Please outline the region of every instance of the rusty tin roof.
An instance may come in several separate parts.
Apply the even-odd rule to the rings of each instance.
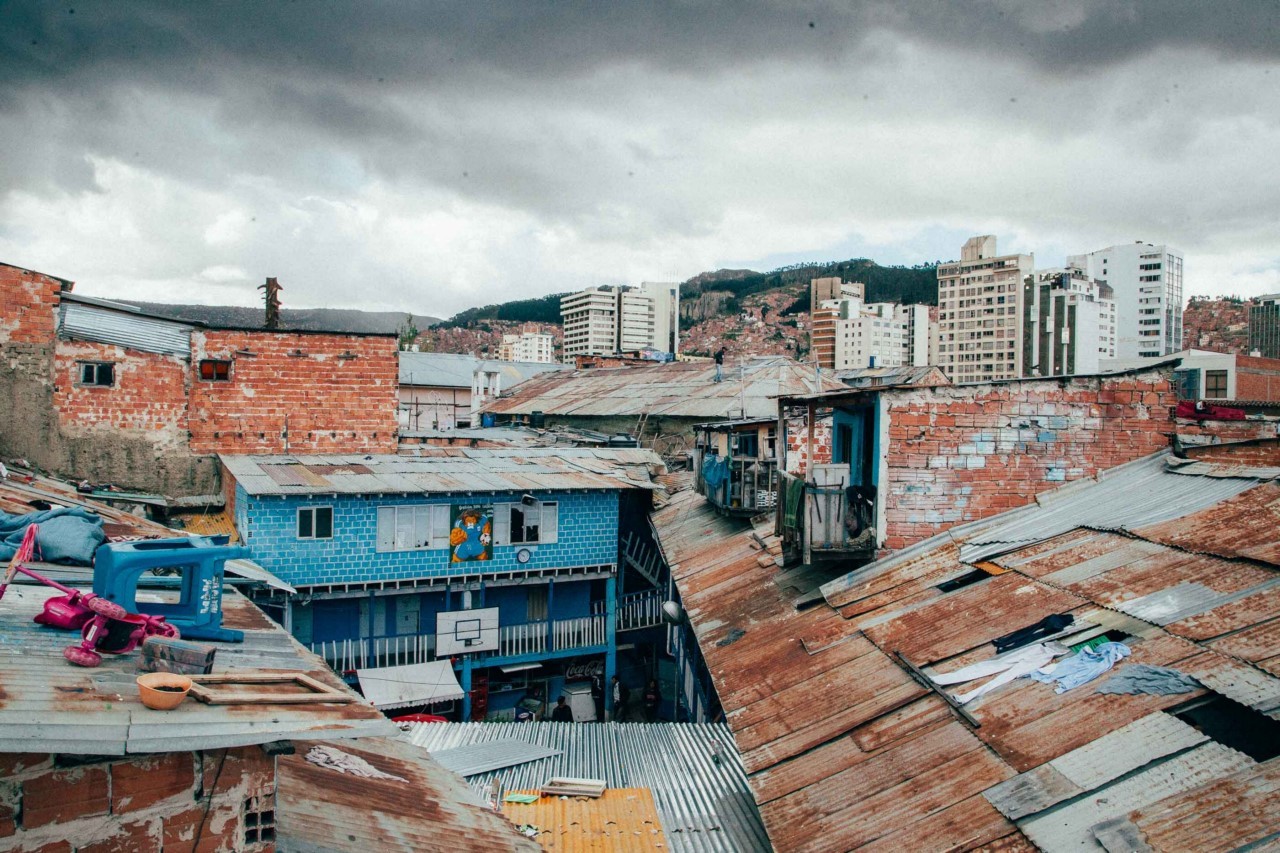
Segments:
[[[1264,470],[1159,463],[1159,476],[1141,471],[1146,487],[1157,491],[1183,477],[1203,485],[1209,501],[1195,497],[1195,489],[1169,488],[1174,508],[1154,515],[1138,500],[1131,524],[1097,522],[1090,491],[1106,496],[1109,484],[1074,485],[1030,509],[956,529],[823,585],[816,606],[796,609],[810,571],[782,572],[771,523],[756,527],[720,516],[698,494],[683,490],[653,517],[665,553],[746,766],[760,812],[778,850],[844,850],[873,845],[884,849],[970,849],[983,846],[1044,849],[1236,848],[1268,837],[1275,830],[1258,814],[1273,813],[1279,758],[1254,758],[1200,732],[1172,712],[1217,695],[1249,709],[1273,737],[1280,719],[1280,565],[1273,559],[1280,538],[1280,490]],[[1058,695],[1051,686],[1021,678],[964,706],[967,717],[913,677],[908,662],[926,673],[945,672],[994,656],[993,639],[1056,613],[1072,613],[1071,644],[1112,630],[1133,652],[1114,672],[1136,664],[1170,667],[1197,679],[1202,686],[1188,694],[1111,695],[1095,692],[1109,675]],[[987,576],[971,584],[943,592],[938,584],[976,571],[960,558],[970,539],[1004,543],[996,552],[983,551]],[[1064,506],[1076,506],[1079,524],[1064,515]],[[1215,805],[1197,814],[1197,796]]]

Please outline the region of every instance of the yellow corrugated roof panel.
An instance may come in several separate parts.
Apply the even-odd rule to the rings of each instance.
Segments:
[[[667,851],[668,847],[651,791],[646,788],[607,789],[601,798],[542,796],[537,802],[528,805],[504,803],[503,812],[517,827],[529,825],[537,828],[533,837],[545,850],[572,853],[579,851],[615,851],[622,853],[633,851]],[[517,793],[538,794],[537,790]]]

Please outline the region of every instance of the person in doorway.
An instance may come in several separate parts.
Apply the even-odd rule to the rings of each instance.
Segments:
[[[591,694],[595,710],[595,719],[599,722],[603,722],[605,718],[604,710],[605,700],[604,701],[605,693],[602,675],[598,674],[592,676],[591,681]]]
[[[619,676],[614,675],[611,681],[613,708],[613,720],[619,722],[626,720],[628,712],[627,707],[629,700],[630,692],[626,685],[620,680]]]
[[[574,722],[572,710],[566,703],[566,697],[560,696],[552,713],[552,721],[557,722]]]
[[[714,382],[718,383],[722,381],[722,374],[724,359],[726,348],[723,346],[714,353],[715,369],[715,375]]]
[[[655,722],[657,719],[658,711],[662,701],[662,697],[657,680],[650,680],[647,685],[642,696],[643,707],[645,718],[647,722]]]

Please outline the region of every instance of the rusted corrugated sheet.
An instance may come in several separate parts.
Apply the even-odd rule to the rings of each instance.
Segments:
[[[1280,484],[1272,482],[1264,484],[1199,512],[1170,521],[1137,529],[1135,533],[1145,539],[1193,551],[1215,554],[1226,557],[1245,557],[1274,564],[1280,564],[1280,497]]]
[[[1280,762],[1271,761],[1219,779],[1204,786],[1171,796],[1129,812],[1124,821],[1135,828],[1151,850],[1187,850],[1240,849],[1268,839],[1274,846],[1280,805]]]
[[[714,382],[715,366],[709,362],[681,362],[620,368],[598,368],[566,374],[555,373],[536,377],[523,383],[513,392],[487,404],[480,411],[502,414],[529,414],[536,411],[553,416],[594,417],[656,415],[687,418],[768,417],[776,414],[775,396],[812,391],[815,380],[813,369],[783,357],[769,357],[725,365],[723,382]],[[848,387],[826,374],[818,380],[823,391]]]
[[[780,849],[1025,847],[1026,839],[1013,822],[1050,850],[1094,842],[1097,816],[1118,819],[1138,807],[1143,834],[1185,839],[1160,850],[1193,847],[1174,814],[1168,827],[1147,803],[1197,785],[1221,786],[1254,799],[1239,808],[1274,809],[1272,782],[1228,785],[1252,761],[1172,718],[1166,711],[1214,692],[1266,715],[1280,716],[1280,565],[1268,559],[1277,526],[1271,515],[1280,493],[1256,471],[1219,474],[1208,464],[1183,473],[1156,457],[1096,484],[1074,484],[1067,495],[1044,495],[1041,505],[942,537],[823,585],[824,602],[799,612],[792,603],[816,570],[779,571],[767,550],[772,531],[717,517],[697,496],[681,491],[653,518],[742,756],[771,841]],[[995,655],[991,640],[1055,613],[1071,613],[1079,630],[1068,643],[1110,632],[1132,650],[1112,671],[1139,664],[1174,668],[1204,685],[1188,694],[1098,694],[1109,674],[1063,693],[1031,679],[1018,679],[968,704],[973,726],[937,694],[913,681],[895,653],[918,665],[949,671]],[[1001,552],[993,562],[1007,571],[949,591],[938,584],[974,571],[963,556],[988,552],[967,546],[970,533]],[[1149,494],[1126,509],[1116,482],[1134,480],[1180,483],[1174,507]],[[1211,821],[1216,847],[1231,848],[1258,840],[1257,824]],[[1100,507],[1117,507],[1126,520],[1161,516],[1160,525],[1096,527]],[[992,803],[1009,805],[1006,817]],[[1205,545],[1211,535],[1225,545]]]
[[[279,758],[277,776],[277,849],[283,851],[343,851],[362,850],[397,851],[538,851],[538,845],[520,835],[508,820],[484,806],[460,778],[434,763],[423,750],[402,742],[378,738],[329,743],[324,745],[359,759],[396,779],[367,778],[312,764],[304,759],[311,743],[300,743],[296,754]]]

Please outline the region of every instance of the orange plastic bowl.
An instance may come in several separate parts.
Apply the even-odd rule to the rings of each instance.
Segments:
[[[141,675],[136,679],[141,701],[146,707],[157,710],[170,710],[182,703],[192,685],[191,679],[179,674],[158,672]]]

